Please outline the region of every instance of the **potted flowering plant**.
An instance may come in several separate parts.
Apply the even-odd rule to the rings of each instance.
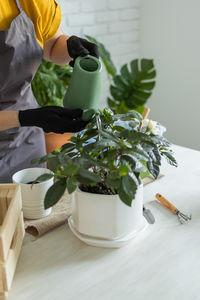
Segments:
[[[43,175],[35,180],[42,181],[52,176],[54,176],[55,181],[53,186],[47,191],[44,204],[46,209],[57,203],[67,189],[70,194],[73,193],[73,206],[72,219],[74,228],[80,233],[92,237],[97,237],[103,239],[116,239],[120,237],[130,235],[130,233],[139,230],[143,222],[143,198],[142,181],[140,175],[148,170],[156,179],[159,175],[162,157],[165,157],[171,165],[176,166],[176,161],[170,148],[170,144],[168,140],[162,136],[163,127],[156,123],[146,120],[142,120],[142,116],[136,111],[130,111],[125,114],[115,115],[108,109],[104,109],[89,122],[85,130],[75,135],[71,138],[69,143],[65,144],[60,148],[41,158],[36,160],[40,162],[48,161],[50,169],[54,172],[54,175],[47,174]]]

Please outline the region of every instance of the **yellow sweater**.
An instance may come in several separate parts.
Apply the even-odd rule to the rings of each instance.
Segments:
[[[37,39],[42,48],[43,47],[43,43],[53,37],[57,31],[60,25],[61,21],[61,14],[60,5],[54,0],[20,0],[21,7],[32,21],[34,25]],[[0,30],[6,30],[9,28],[12,21],[19,13],[19,10],[16,4],[16,0],[0,0]]]

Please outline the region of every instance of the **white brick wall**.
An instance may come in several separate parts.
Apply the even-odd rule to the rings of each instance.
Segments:
[[[62,21],[61,26],[66,35],[77,35],[82,37],[86,34],[91,35],[104,44],[111,54],[111,56],[118,70],[124,63],[128,63],[133,59],[138,57],[139,33],[140,5],[140,0],[57,0],[61,6],[62,14]],[[106,98],[108,95],[108,90],[109,84],[107,80],[103,80],[102,101],[102,107],[106,106]],[[106,79],[106,73],[104,69],[103,76]]]

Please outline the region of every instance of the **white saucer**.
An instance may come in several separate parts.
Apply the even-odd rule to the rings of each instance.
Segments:
[[[133,239],[135,238],[143,231],[148,227],[148,224],[144,217],[143,221],[144,219],[143,223],[139,229],[125,236],[118,239],[110,239],[112,240],[106,239],[96,238],[92,237],[82,234],[75,229],[74,224],[72,217],[71,215],[68,220],[68,223],[71,230],[74,235],[82,241],[89,245],[98,247],[113,248],[119,248],[126,245],[127,244]]]

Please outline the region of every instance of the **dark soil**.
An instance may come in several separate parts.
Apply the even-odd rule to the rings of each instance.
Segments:
[[[117,194],[118,193],[114,192],[103,183],[98,183],[98,184],[94,186],[86,185],[88,184],[83,184],[79,186],[80,190],[84,191],[85,192],[98,194],[113,195]]]
[[[36,181],[38,182],[31,181],[26,183],[27,184],[34,184],[32,183],[36,184],[41,182]]]

